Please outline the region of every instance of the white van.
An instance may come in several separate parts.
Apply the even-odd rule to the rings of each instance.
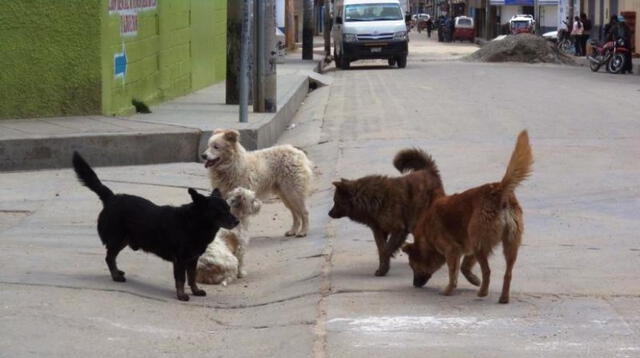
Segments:
[[[398,0],[336,0],[334,6],[334,19],[332,31],[334,46],[334,57],[337,66],[343,69],[348,69],[351,62],[361,59],[387,59],[390,66],[397,64],[400,69],[406,67],[408,51],[408,38],[404,12]]]

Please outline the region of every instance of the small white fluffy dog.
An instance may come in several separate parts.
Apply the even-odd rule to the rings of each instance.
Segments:
[[[209,169],[212,186],[220,190],[225,197],[235,187],[243,187],[253,190],[259,198],[263,199],[270,194],[276,194],[290,211],[293,217],[293,224],[290,230],[285,233],[286,236],[306,236],[308,229],[308,213],[305,203],[313,174],[311,162],[303,151],[290,145],[281,145],[259,150],[247,152],[239,142],[239,132],[234,130],[226,130],[216,129],[208,142],[208,149],[201,155],[205,162],[205,167]]]
[[[247,250],[250,239],[248,232],[248,218],[258,213],[262,204],[255,196],[253,191],[243,188],[236,188],[229,193],[227,201],[233,214],[241,223],[231,230],[220,229],[214,240],[200,257],[197,266],[196,281],[205,284],[221,284],[226,285],[235,279],[247,276],[244,267],[244,256]]]

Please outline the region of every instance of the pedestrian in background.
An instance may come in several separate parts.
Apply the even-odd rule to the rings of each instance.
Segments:
[[[587,56],[586,47],[587,43],[589,38],[590,38],[592,26],[591,20],[587,17],[586,13],[581,13],[580,18],[581,22],[583,26],[583,33],[581,37],[581,52],[583,56]]]
[[[610,21],[604,26],[603,30],[603,34],[602,38],[604,39],[604,42],[614,41],[613,34],[612,32],[615,27],[617,23],[617,14],[616,16],[615,14],[610,17]]]
[[[428,36],[428,38],[431,38],[431,33],[433,29],[433,22],[431,18],[430,18],[426,21],[426,25]]]
[[[581,56],[583,55],[581,42],[582,36],[584,29],[579,17],[575,16],[573,25],[571,33],[574,43],[575,51],[575,56]]]
[[[621,15],[617,19],[617,23],[612,30],[614,41],[622,40],[624,46],[628,51],[624,52],[625,62],[621,72],[622,74],[627,73],[633,74],[632,58],[630,49],[631,47],[631,31],[625,22],[625,18]]]
[[[452,15],[449,19],[448,28],[449,39],[448,42],[453,42],[453,36],[455,29],[455,19]]]

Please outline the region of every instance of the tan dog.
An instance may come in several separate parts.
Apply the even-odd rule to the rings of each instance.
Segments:
[[[254,191],[259,198],[263,199],[270,194],[276,194],[291,212],[293,219],[293,225],[284,235],[289,236],[306,236],[308,229],[308,213],[305,202],[306,197],[309,191],[312,178],[312,164],[304,152],[290,145],[281,145],[249,152],[239,143],[239,132],[232,130],[225,130],[217,129],[209,140],[207,150],[201,155],[205,162],[205,167],[209,169],[212,186],[219,188],[225,197],[233,189],[237,187],[243,187]]]
[[[471,267],[478,261],[482,271],[482,280],[478,296],[483,297],[488,294],[490,275],[488,258],[497,244],[502,241],[506,267],[500,303],[508,303],[512,271],[521,241],[524,227],[522,213],[514,192],[517,186],[529,176],[533,160],[527,132],[523,130],[518,137],[517,143],[502,181],[483,185],[461,193],[438,198],[420,219],[414,231],[415,243],[405,245],[402,250],[409,255],[409,261],[414,273],[414,286],[421,287],[428,281],[432,274],[446,262],[449,269],[449,283],[442,294],[451,295],[457,286],[457,279],[460,270],[472,284],[477,285],[481,282],[471,271]],[[461,268],[459,259],[465,255]]]

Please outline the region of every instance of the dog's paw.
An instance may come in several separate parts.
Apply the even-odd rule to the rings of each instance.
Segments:
[[[240,270],[238,273],[237,277],[239,278],[243,278],[247,276],[247,271],[243,270]]]
[[[115,276],[112,276],[112,280],[116,282],[126,282],[126,277],[125,279],[124,275],[119,275]]]
[[[477,296],[480,297],[486,297],[488,294],[488,290],[482,290],[482,289],[478,291]]]
[[[296,234],[296,232],[292,230],[290,230],[286,232],[285,235],[285,236],[289,237],[291,236],[295,236]]]
[[[384,268],[380,268],[375,271],[374,275],[378,277],[380,277],[384,276],[388,273],[389,269],[388,267]]]
[[[509,302],[509,297],[507,296],[501,296],[499,300],[499,303],[504,304],[510,303]]]
[[[119,275],[124,276],[125,274],[125,272],[121,270],[119,270],[117,271]]]
[[[307,233],[305,232],[302,232],[298,233],[294,236],[299,237],[306,237],[307,235]]]
[[[206,291],[205,291],[201,289],[195,289],[197,290],[192,290],[193,295],[196,296],[206,296]]]
[[[450,296],[454,294],[453,293],[456,287],[448,286],[442,291],[442,295],[446,296]]]
[[[177,294],[177,299],[181,301],[189,301],[190,297],[186,294],[182,293],[183,294]]]

